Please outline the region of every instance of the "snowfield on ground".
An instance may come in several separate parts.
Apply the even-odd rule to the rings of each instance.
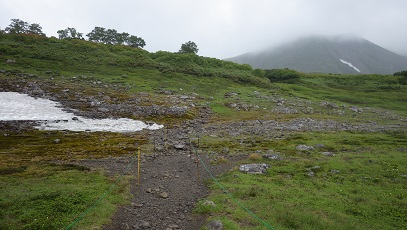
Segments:
[[[133,132],[145,129],[156,130],[164,127],[158,124],[149,125],[141,121],[124,118],[118,119],[89,119],[77,116],[71,113],[68,113],[62,110],[61,104],[47,99],[38,98],[34,98],[28,95],[14,92],[0,92],[0,120],[5,121],[14,121],[18,120],[23,121],[41,121],[41,125],[36,127],[37,128],[43,130],[60,130],[85,131]]]
[[[358,72],[360,73],[361,71],[357,68],[354,66],[353,65],[353,64],[342,59],[340,59],[341,62],[349,66],[354,69]]]

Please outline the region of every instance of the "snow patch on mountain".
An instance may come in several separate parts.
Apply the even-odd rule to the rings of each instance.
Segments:
[[[0,92],[0,121],[7,121],[17,120],[24,121],[39,121],[41,124],[37,128],[41,130],[60,130],[85,131],[133,132],[144,129],[154,130],[163,128],[163,125],[154,124],[150,125],[147,124],[142,121],[124,118],[118,119],[89,119],[74,115],[73,113],[67,113],[61,109],[61,104],[57,102],[45,99],[30,97],[29,95],[12,92]]]
[[[342,63],[347,65],[356,70],[356,71],[360,73],[361,71],[357,68],[354,66],[353,65],[353,64],[342,59],[339,59]]]

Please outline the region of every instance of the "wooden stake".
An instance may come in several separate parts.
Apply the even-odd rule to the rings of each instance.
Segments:
[[[138,186],[140,186],[140,147],[138,147]]]

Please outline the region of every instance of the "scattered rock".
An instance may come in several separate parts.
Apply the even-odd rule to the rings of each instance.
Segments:
[[[137,203],[131,203],[131,206],[135,208],[139,208],[143,207],[143,204],[139,203],[135,204]]]
[[[52,141],[56,144],[57,144],[61,142],[61,140],[60,139],[56,139]]]
[[[8,59],[6,63],[9,64],[14,64],[17,62],[15,61],[16,60]]]
[[[315,174],[313,171],[311,171],[307,173],[307,176],[313,177]]]
[[[283,160],[283,157],[278,154],[265,154],[261,156],[265,159],[274,160]]]
[[[186,147],[185,146],[184,144],[177,143],[179,144],[175,144],[174,147],[174,148],[178,150],[182,150]]]
[[[168,226],[168,229],[180,229],[180,226],[176,224],[172,224]]]
[[[151,188],[147,188],[146,192],[148,193],[152,193],[152,189]]]
[[[295,147],[297,148],[296,149],[300,151],[309,151],[314,150],[314,147],[312,146],[303,145],[299,145]]]
[[[246,164],[240,165],[239,171],[250,174],[262,174],[266,173],[268,168],[270,168],[270,165],[262,163],[263,164]]]
[[[146,221],[140,220],[137,224],[133,226],[133,229],[139,230],[144,229],[150,229],[151,227],[150,223]]]
[[[315,144],[314,146],[317,148],[322,148],[326,146],[323,144]]]
[[[337,174],[340,173],[340,170],[333,169],[334,170],[331,170],[332,175],[333,174]]]
[[[206,225],[206,229],[209,230],[222,230],[223,228],[223,223],[219,220],[215,220],[210,222]]]
[[[335,155],[335,154],[331,152],[322,152],[322,155],[332,157],[336,156]]]
[[[216,205],[213,201],[207,200],[202,204],[206,206],[216,207]]]
[[[167,192],[161,192],[159,195],[159,197],[165,199],[169,197],[167,196],[169,196]]]

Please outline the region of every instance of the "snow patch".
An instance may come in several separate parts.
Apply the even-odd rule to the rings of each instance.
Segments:
[[[338,59],[344,64],[346,64],[357,71],[358,72],[360,73],[361,71],[357,68],[354,66],[353,65],[353,64],[342,59]]]
[[[42,124],[35,128],[42,130],[60,130],[83,131],[98,131],[121,132],[132,132],[139,131],[143,129],[147,129],[154,130],[163,128],[163,125],[154,124],[149,125],[141,121],[124,118],[118,119],[89,119],[77,116],[72,113],[67,113],[61,109],[61,104],[47,99],[29,97],[29,95],[12,92],[0,92],[0,120],[4,121],[21,120],[40,121]]]

